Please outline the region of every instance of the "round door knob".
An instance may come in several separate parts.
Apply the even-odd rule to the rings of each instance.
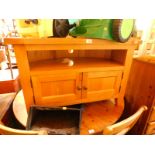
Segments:
[[[82,88],[78,86],[77,89],[77,90],[81,90]]]
[[[83,89],[85,90],[89,89],[88,88],[84,86]]]

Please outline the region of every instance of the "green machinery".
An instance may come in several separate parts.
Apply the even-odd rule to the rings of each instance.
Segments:
[[[72,37],[77,37],[79,36],[89,38],[98,38],[103,39],[114,40],[120,42],[124,42],[128,41],[128,40],[132,34],[134,27],[135,20],[131,19],[85,19],[75,20],[70,19],[69,22],[71,24],[76,23],[74,27],[70,29],[69,35],[74,36]]]
[[[132,19],[52,19],[54,20],[46,19],[18,19],[20,20],[16,20],[19,34],[23,37],[65,37],[68,35],[75,37],[95,38],[113,40],[120,42],[126,42],[130,37],[131,36],[134,29],[134,20]]]

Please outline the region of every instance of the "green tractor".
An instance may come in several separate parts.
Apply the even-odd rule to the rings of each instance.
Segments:
[[[23,37],[65,37],[68,35],[75,37],[95,38],[113,40],[120,42],[126,42],[130,37],[131,36],[134,29],[134,20],[132,19],[51,19],[53,20],[45,19],[18,19],[20,20],[16,20],[19,34]]]
[[[70,25],[75,25],[70,29],[69,34],[70,35],[74,37],[78,37],[95,38],[105,39],[118,41],[119,42],[123,42],[121,43],[128,41],[132,34],[134,29],[135,20],[131,19],[83,19],[79,20],[69,20]]]

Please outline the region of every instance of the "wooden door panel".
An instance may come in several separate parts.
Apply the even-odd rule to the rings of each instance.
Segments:
[[[115,82],[115,77],[103,77],[105,78],[101,77],[99,78],[90,78],[88,82],[88,87],[90,91],[97,91],[105,89],[107,90],[108,89],[112,89]]]
[[[33,88],[35,100],[36,104],[43,105],[66,105],[72,103],[73,105],[75,101],[75,104],[81,97],[81,90],[76,89],[79,87],[80,89],[81,85],[81,74],[79,73],[70,73],[72,74],[61,75],[61,76],[57,74],[56,75],[38,76],[33,76],[32,79]]]
[[[93,72],[83,73],[82,92],[82,100],[85,101],[103,100],[106,99],[117,97],[118,93],[119,93],[119,89],[120,85],[122,72],[120,71],[110,71],[108,72]]]
[[[75,91],[76,87],[75,89],[76,84],[75,82],[77,81],[73,80],[69,80],[65,81],[67,80],[63,81],[64,80],[60,81],[56,81],[42,82],[41,85],[41,90],[42,96],[51,96],[62,95],[75,93]]]

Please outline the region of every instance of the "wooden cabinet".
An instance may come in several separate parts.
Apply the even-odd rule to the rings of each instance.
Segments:
[[[0,94],[2,94],[14,92],[18,92],[20,90],[20,86],[19,77],[18,69],[12,69],[12,73],[13,77],[11,75],[11,71],[8,69],[4,70],[0,70]]]
[[[128,115],[130,115],[136,111],[141,105],[145,105],[149,108],[139,120],[136,126],[131,130],[131,134],[155,134],[155,64],[154,57],[150,57],[144,56],[146,57],[142,57],[136,58],[134,59],[132,64],[130,73],[127,85],[127,87],[125,95],[126,103],[126,107],[128,110]]]
[[[71,104],[85,103],[109,99],[113,98],[117,99],[118,105],[120,102],[122,103],[126,87],[127,80],[132,59],[133,52],[137,45],[138,41],[132,38],[126,43],[120,43],[112,41],[97,39],[69,38],[48,38],[44,39],[16,38],[6,38],[4,41],[5,45],[12,44],[14,49],[20,74],[20,78],[27,109],[28,110],[31,105],[54,106],[73,105]]]
[[[73,104],[77,103],[103,100],[111,98],[115,98],[118,97],[121,79],[122,72],[118,71],[111,71],[107,72],[78,72],[74,72],[66,74],[61,73],[45,75],[32,76],[32,86],[34,94],[35,99],[35,103],[38,105],[56,105]]]

